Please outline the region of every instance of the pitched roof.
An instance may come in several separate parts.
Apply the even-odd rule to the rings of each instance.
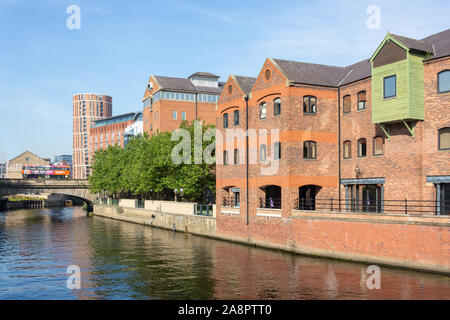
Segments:
[[[234,78],[239,86],[245,94],[249,94],[251,91],[256,80],[256,78],[251,77],[239,76],[235,75]]]
[[[431,44],[422,40],[418,40],[398,35],[394,34],[390,34],[404,45],[410,49],[426,52],[433,52],[433,48]]]
[[[432,44],[434,54],[435,55],[429,59],[435,59],[447,56],[450,56],[450,29],[447,29],[447,30],[431,35],[421,40],[431,44]]]
[[[348,69],[340,67],[316,64],[299,62],[276,59],[271,59],[281,70],[290,81],[314,85],[325,86],[337,86],[342,79],[346,76],[349,71]]]
[[[344,85],[360,80],[371,77],[371,66],[370,59],[366,59],[361,61],[347,67],[345,67],[349,70],[347,74],[341,81],[338,85]]]
[[[192,83],[190,79],[170,77],[160,76],[153,76],[157,81],[160,86],[160,89],[168,90],[192,92],[205,93],[220,94],[223,87],[223,83],[219,82],[219,87],[210,87],[196,86]]]
[[[23,152],[10,160],[8,161],[11,162],[20,157],[23,155],[28,154],[36,157],[45,161],[45,160],[46,159],[42,158],[34,153],[27,150],[28,151]]]

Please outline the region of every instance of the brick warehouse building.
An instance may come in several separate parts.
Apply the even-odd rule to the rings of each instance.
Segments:
[[[151,75],[149,79],[143,99],[144,131],[151,135],[156,132],[171,131],[179,128],[183,120],[191,121],[199,119],[211,124],[215,124],[216,105],[224,84],[218,81],[219,77],[213,74],[205,72],[197,72],[186,79]]]
[[[90,135],[89,130],[96,120],[100,120],[112,116],[112,99],[110,96],[91,93],[82,93],[73,95],[73,179],[86,179],[90,172],[90,154],[89,147]]]
[[[110,145],[116,145],[122,148],[125,147],[129,138],[126,130],[131,126],[135,126],[140,124],[142,130],[142,120],[143,116],[142,112],[132,112],[95,121],[89,131],[90,138],[89,143],[89,162],[91,165],[95,151],[99,149],[105,149]]]
[[[419,40],[388,34],[371,58],[343,68],[267,58],[257,79],[229,76],[219,100],[216,116],[217,128],[225,134],[226,129],[250,129],[261,135],[260,129],[268,129],[268,138],[249,136],[247,145],[244,135],[224,136],[224,150],[217,151],[217,230],[235,235],[252,234],[264,239],[286,239],[288,231],[276,219],[296,216],[298,212],[309,210],[330,210],[441,215],[450,214],[450,29]],[[262,170],[266,166],[278,167],[275,173],[264,174]],[[248,162],[245,148],[248,144]],[[302,228],[300,220],[294,220]]]

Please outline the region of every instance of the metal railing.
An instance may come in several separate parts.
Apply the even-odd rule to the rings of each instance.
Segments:
[[[137,199],[136,201],[135,199],[135,208],[143,208],[141,209],[145,208],[145,201],[141,199]]]
[[[409,214],[424,215],[437,214],[439,208],[440,215],[450,215],[450,201],[417,200],[380,200],[371,202],[366,200],[342,200],[330,198],[331,199],[317,199],[313,200],[299,199],[295,199],[294,209],[297,210],[324,211],[359,212],[387,213],[398,214]]]
[[[222,203],[222,207],[237,208],[241,205],[240,204],[239,201],[237,204],[234,197],[223,197]]]
[[[213,205],[211,204],[195,204],[194,209],[194,215],[203,216],[213,216]]]
[[[268,197],[266,198],[259,198],[259,208],[274,209],[281,209],[282,205],[282,202],[280,198],[276,198]]]

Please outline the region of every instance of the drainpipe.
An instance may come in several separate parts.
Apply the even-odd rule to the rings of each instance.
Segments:
[[[248,226],[249,224],[249,147],[248,126],[248,104],[249,96],[247,93],[244,97],[244,99],[246,103],[246,221]]]
[[[340,93],[340,89],[338,86],[338,158],[339,156],[338,165],[338,176],[339,182],[338,191],[339,211],[341,211],[341,110],[341,106],[340,101],[341,103]]]
[[[198,106],[197,101],[198,103],[198,93],[195,93],[195,120],[198,120]]]

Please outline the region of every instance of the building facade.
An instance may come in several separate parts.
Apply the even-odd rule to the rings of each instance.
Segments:
[[[6,177],[6,164],[4,163],[0,163],[0,179],[5,179]]]
[[[91,166],[95,151],[99,149],[105,149],[110,145],[116,145],[124,148],[129,140],[132,132],[137,135],[140,122],[142,127],[142,112],[132,112],[100,120],[94,121],[92,128],[89,129],[89,165]]]
[[[274,59],[267,59],[256,79],[230,76],[219,99],[215,125],[221,132],[217,152],[217,223],[219,231],[243,235],[250,233],[265,237],[269,225],[274,238],[285,238],[285,229],[276,219],[296,216],[299,211],[347,211],[429,215],[450,215],[450,29],[420,40],[388,34],[371,58],[346,67],[337,67]]]
[[[147,85],[143,100],[143,123],[144,131],[151,135],[156,132],[171,131],[179,128],[182,121],[202,120],[206,123],[211,124],[215,124],[215,118],[217,102],[224,84],[218,81],[219,77],[213,74],[204,72],[197,72],[186,79],[151,75]]]
[[[73,172],[72,159],[72,155],[60,155],[54,157],[54,164],[60,166],[69,166],[70,168],[70,177],[72,180],[73,176]]]
[[[73,179],[86,179],[90,172],[89,144],[90,140],[90,129],[96,120],[100,120],[112,116],[112,99],[110,96],[92,93],[82,93],[73,95]]]
[[[48,159],[44,159],[29,151],[22,152],[23,153],[8,161],[6,165],[6,178],[11,179],[23,179],[23,175],[22,170],[25,165],[40,166],[45,166],[50,165],[50,161]]]

